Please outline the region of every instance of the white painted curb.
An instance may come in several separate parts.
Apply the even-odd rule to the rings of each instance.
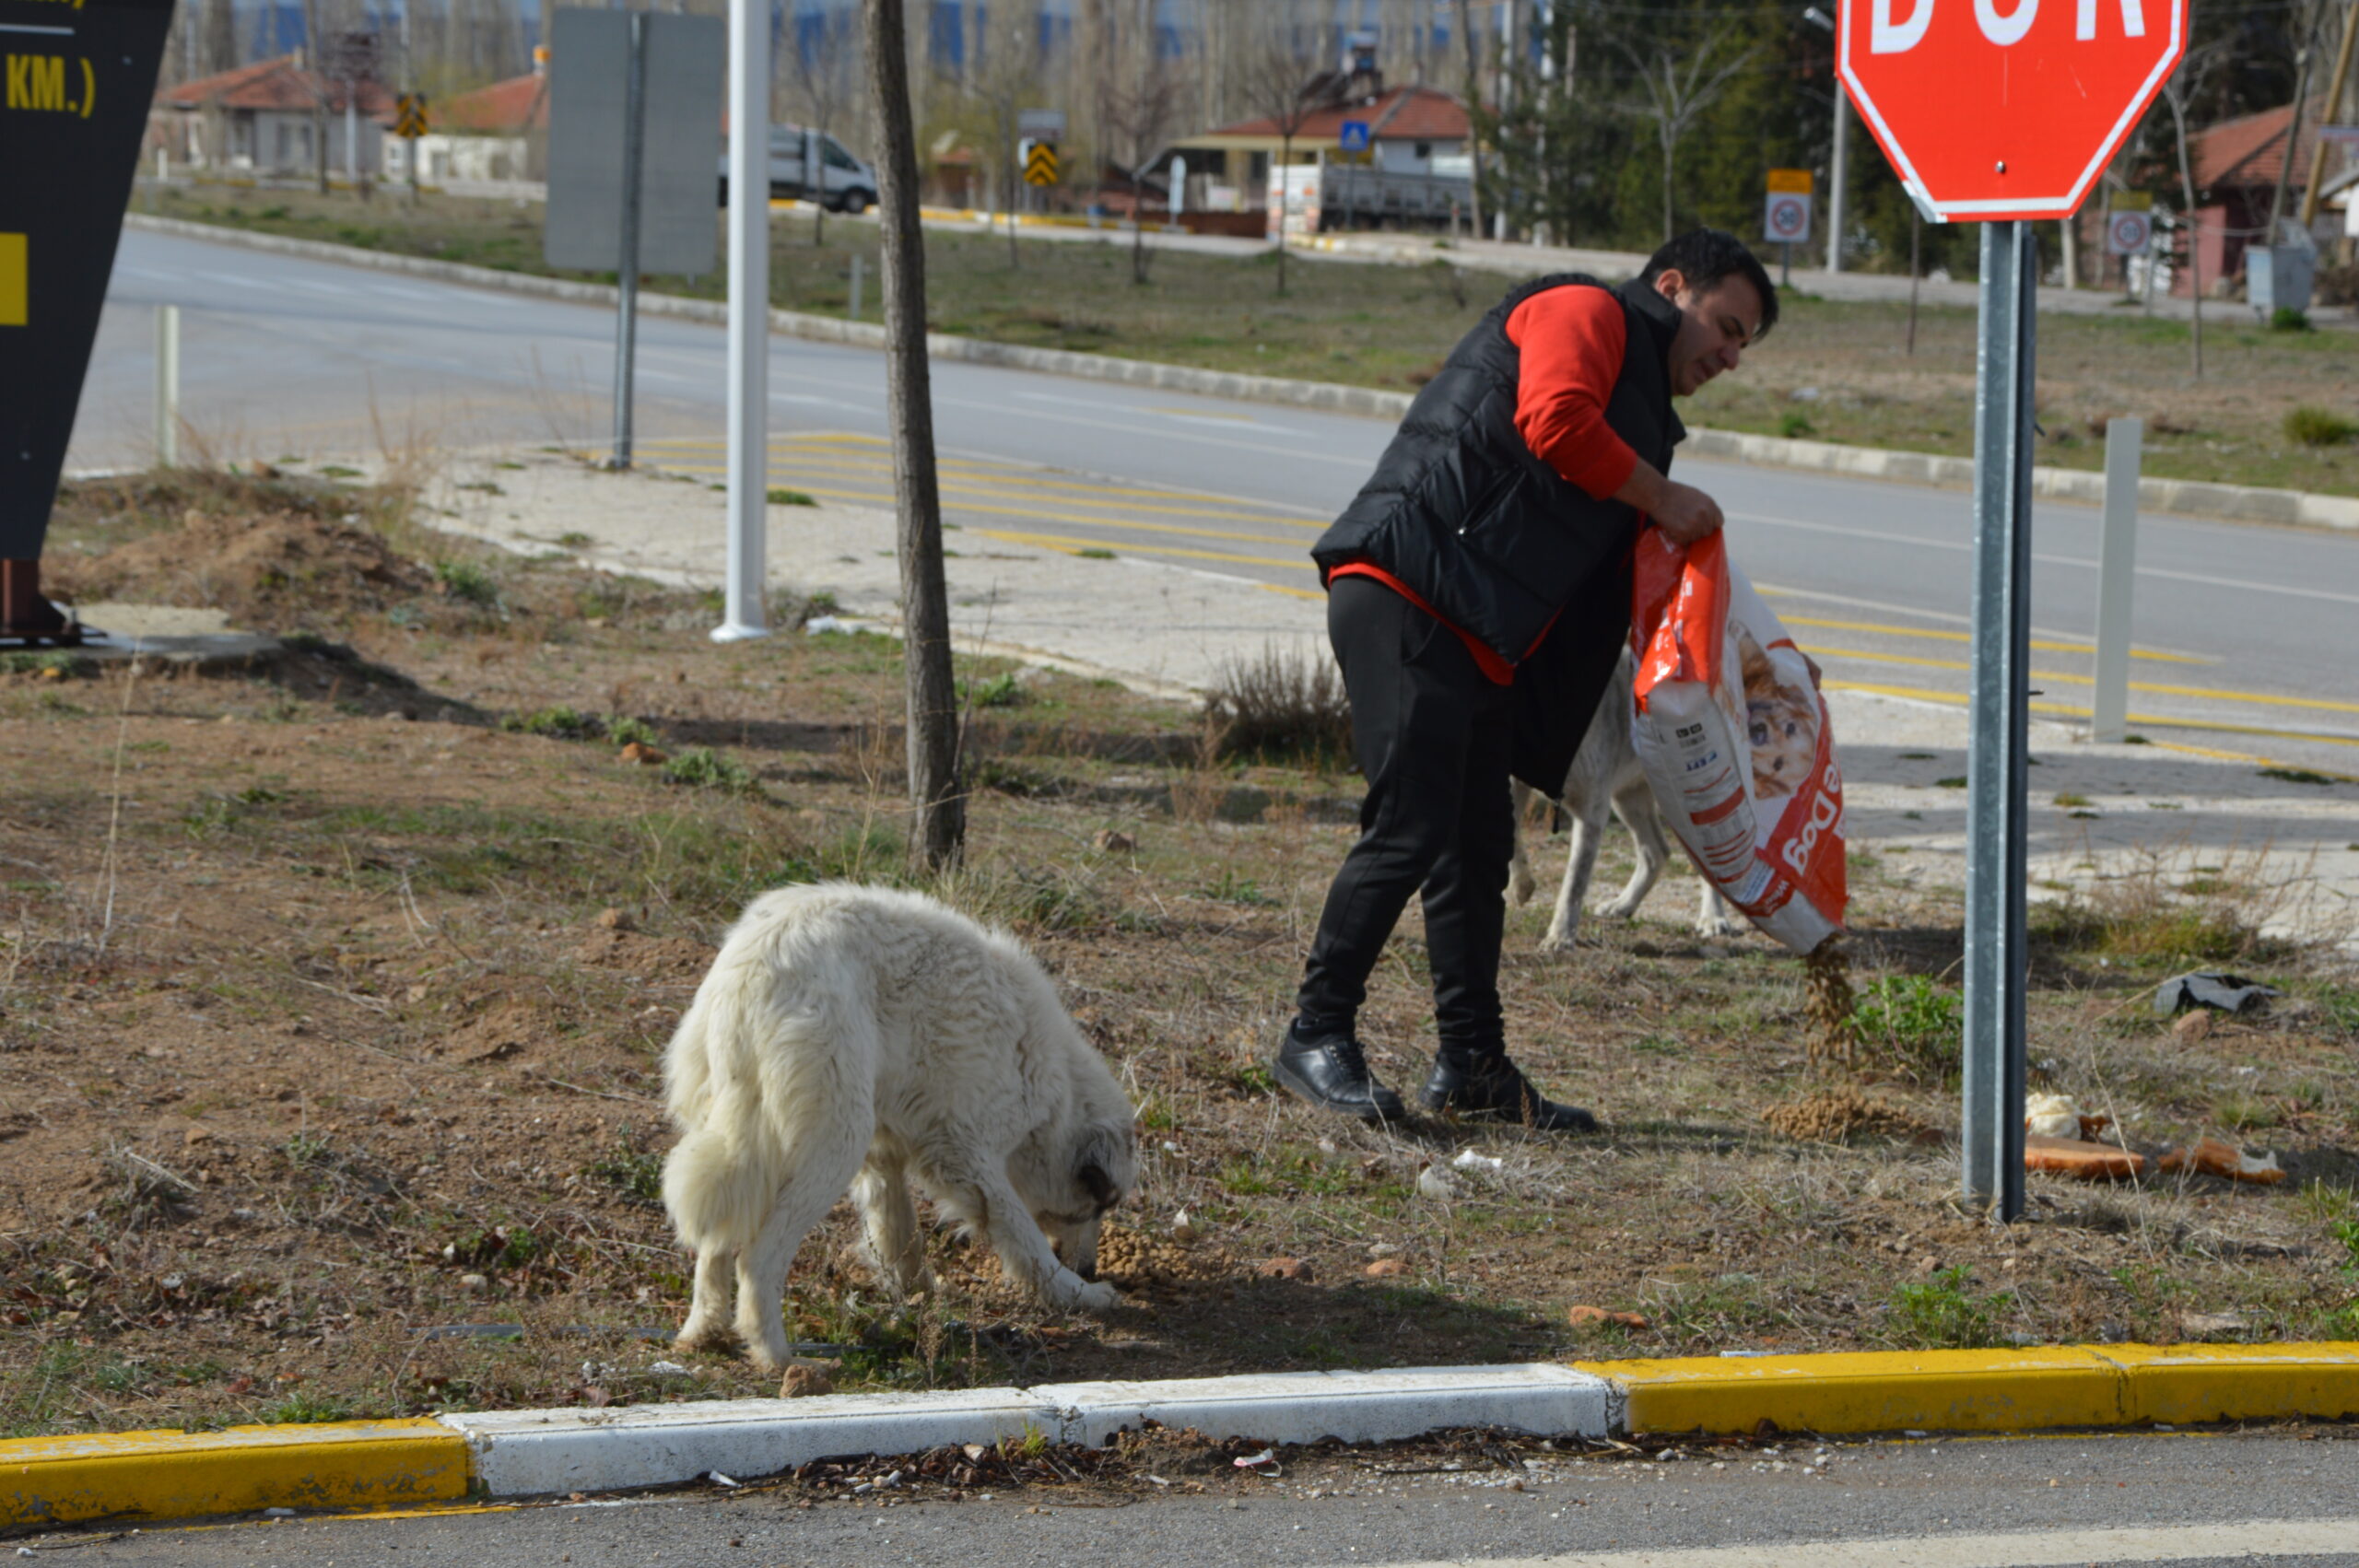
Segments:
[[[1107,356],[1042,349],[929,333],[928,348],[933,357],[1209,396],[1397,420],[1407,412],[1413,394],[1361,387],[1232,373]],[[613,304],[615,287],[134,213],[124,222],[135,229],[570,302]],[[1947,487],[1970,487],[1974,465],[1966,459],[1691,427],[1684,455]],[[2142,509],[2223,520],[2359,530],[2359,498],[2274,488],[2151,478],[2140,482]],[[777,309],[769,313],[772,331],[803,339],[882,348],[882,326]],[[2095,506],[2103,501],[2102,474],[2040,466],[2033,471],[2036,496]],[[641,292],[640,308],[648,314],[725,324],[727,309],[722,302]]]
[[[737,1480],[773,1475],[820,1458],[917,1453],[946,1445],[988,1444],[1038,1431],[1053,1441],[1097,1446],[1151,1420],[1176,1431],[1191,1428],[1207,1437],[1301,1444],[1332,1438],[1356,1443],[1399,1441],[1446,1428],[1480,1427],[1543,1435],[1608,1436],[1618,1415],[1618,1396],[1608,1381],[1559,1365],[1533,1364],[1271,1375],[1152,1382],[1106,1382],[924,1393],[898,1393],[444,1415],[439,1419],[470,1444],[475,1478],[491,1498],[608,1491],[682,1483],[715,1471]]]

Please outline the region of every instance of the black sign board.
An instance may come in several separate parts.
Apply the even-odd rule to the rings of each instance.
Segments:
[[[101,309],[172,12],[172,0],[0,0],[0,637],[53,636],[64,624],[38,595],[38,563]]]

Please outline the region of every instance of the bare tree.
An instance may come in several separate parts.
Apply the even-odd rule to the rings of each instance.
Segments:
[[[802,152],[804,189],[814,204],[813,246],[823,245],[827,196],[825,152],[828,135],[839,116],[846,95],[846,64],[853,44],[846,13],[824,9],[812,17],[810,30],[789,39],[779,53],[788,63],[802,106],[804,132]],[[804,24],[799,17],[792,23],[799,29]]]
[[[1300,32],[1289,24],[1292,17],[1284,15],[1267,26],[1256,50],[1246,58],[1239,83],[1255,111],[1269,122],[1282,141],[1278,170],[1290,166],[1293,140],[1319,106],[1305,95],[1310,74],[1302,51]],[[1277,264],[1276,294],[1282,298],[1286,292],[1286,202],[1282,173],[1276,182]]]
[[[1661,153],[1662,238],[1666,243],[1674,237],[1675,160],[1678,143],[1751,62],[1752,46],[1738,43],[1731,33],[1721,29],[1708,36],[1700,45],[1684,49],[1674,40],[1650,38],[1640,44],[1616,39],[1616,47],[1631,62],[1648,101],[1631,111],[1654,121]]]
[[[1101,132],[1109,145],[1108,150],[1129,177],[1133,193],[1132,268],[1133,285],[1144,286],[1148,282],[1147,252],[1144,244],[1145,189],[1144,172],[1181,115],[1191,88],[1159,59],[1154,27],[1153,0],[1133,0],[1109,29],[1109,68],[1100,78],[1097,108]]]
[[[2164,97],[2172,116],[2184,205],[2182,223],[2185,231],[2190,287],[2192,373],[2198,380],[2202,377],[2202,283],[2196,187],[2193,180],[2186,116],[2189,104],[2201,92],[2209,76],[2223,58],[2229,39],[2222,39],[2197,49],[2189,50],[2164,87]]]
[[[918,209],[918,168],[909,84],[907,37],[901,0],[865,0],[867,65],[878,127],[879,203],[889,425],[893,442],[906,670],[908,774],[918,843],[929,868],[942,870],[957,863],[963,850],[965,818],[959,771],[957,713],[952,666],[937,469],[931,415],[923,244]]]
[[[1484,231],[1481,193],[1483,175],[1479,117],[1482,105],[1482,63],[1472,14],[1472,0],[1457,0],[1458,29],[1462,38],[1466,63],[1466,105],[1469,120],[1468,150],[1470,160],[1470,235],[1479,239]]]
[[[326,195],[330,188],[328,169],[326,111],[328,107],[324,92],[315,84],[325,82],[326,60],[320,22],[320,0],[303,0],[305,45],[303,62],[313,80],[306,85],[312,99],[311,137],[318,194]]]

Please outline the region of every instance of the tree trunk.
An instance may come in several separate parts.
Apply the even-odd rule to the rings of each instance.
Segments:
[[[918,178],[901,0],[866,0],[869,69],[879,130],[879,227],[886,350],[887,411],[894,453],[906,672],[908,772],[916,842],[929,869],[944,870],[959,860],[964,840],[964,798],[958,777],[958,716],[953,675],[927,350],[923,244],[918,212]]]
[[[1145,248],[1144,244],[1144,193],[1142,178],[1135,172],[1135,164],[1133,177],[1133,242],[1132,255],[1133,286],[1144,287],[1149,281]]]
[[[804,145],[803,182],[806,197],[814,204],[814,224],[813,245],[816,249],[824,244],[824,223],[826,212],[826,166],[821,151],[826,128],[823,123],[820,126],[805,128]]]
[[[1485,237],[1481,197],[1482,168],[1479,131],[1473,121],[1481,101],[1481,76],[1479,52],[1473,29],[1471,0],[1457,0],[1458,24],[1463,38],[1467,66],[1467,106],[1470,123],[1468,147],[1470,161],[1470,236],[1476,239]]]
[[[1276,296],[1283,298],[1286,291],[1286,232],[1287,184],[1284,170],[1290,166],[1291,135],[1289,131],[1282,134],[1281,159],[1277,172],[1277,222],[1278,228]]]
[[[2177,155],[2184,197],[2191,313],[2192,375],[2199,381],[2202,374],[2202,285],[2200,253],[2200,229],[2184,112],[2177,92],[2166,92],[2166,98],[2174,116]]]
[[[319,194],[325,196],[330,190],[327,154],[327,137],[324,97],[315,90],[311,116],[317,190]],[[303,10],[305,40],[304,64],[314,82],[324,82],[323,62],[317,0],[304,0]]]

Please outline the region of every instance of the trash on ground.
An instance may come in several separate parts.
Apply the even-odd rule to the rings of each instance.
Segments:
[[[2239,1313],[2229,1312],[2215,1314],[2185,1313],[2180,1319],[2181,1334],[2195,1338],[2239,1332],[2249,1327],[2247,1318]]]
[[[1366,1266],[1363,1273],[1369,1278],[1388,1278],[1400,1276],[1407,1272],[1407,1264],[1399,1257],[1388,1257],[1374,1260]]]
[[[1258,1453],[1238,1457],[1233,1460],[1234,1468],[1246,1469],[1268,1478],[1276,1478],[1283,1473],[1273,1448],[1265,1448]]]
[[[1642,1331],[1650,1327],[1649,1320],[1641,1314],[1631,1311],[1618,1311],[1588,1305],[1575,1305],[1567,1308],[1567,1317],[1569,1324],[1576,1327],[1596,1324],[1618,1326]]]
[[[2027,1134],[2025,1140],[2025,1169],[2094,1181],[2128,1179],[2144,1173],[2148,1162],[2143,1155],[2109,1144],[2082,1140]]]
[[[2154,993],[2154,1007],[2158,1015],[2168,1016],[2193,1006],[2211,1007],[2235,1015],[2258,1007],[2281,993],[2272,987],[2220,971],[2194,971],[2163,981]]]
[[[1471,1148],[1461,1151],[1450,1163],[1459,1170],[1498,1174],[1504,1171],[1506,1162],[1503,1157],[1486,1156]]]
[[[1266,1260],[1256,1267],[1255,1273],[1261,1277],[1288,1280],[1305,1283],[1313,1282],[1315,1276],[1313,1266],[1308,1259],[1291,1257],[1281,1257]]]
[[[618,759],[626,763],[642,766],[653,766],[662,764],[668,760],[668,754],[659,748],[640,742],[634,741],[625,744],[620,751]]]
[[[2241,1182],[2271,1186],[2284,1181],[2285,1174],[2273,1153],[2253,1157],[2220,1140],[2205,1138],[2189,1146],[2168,1151],[2158,1162],[2158,1169],[2165,1173],[2192,1171]]]
[[[1456,1195],[1456,1187],[1445,1171],[1429,1164],[1421,1168],[1416,1180],[1417,1191],[1427,1199],[1438,1201],[1447,1201]]]
[[[520,1340],[524,1337],[524,1327],[520,1324],[458,1324],[430,1327],[421,1330],[419,1337],[424,1340],[460,1339]]]
[[[2025,1128],[2027,1133],[2055,1139],[2098,1141],[2115,1126],[2110,1114],[2081,1111],[2072,1096],[2059,1094],[2033,1094],[2026,1097]]]
[[[811,618],[804,623],[804,629],[807,635],[822,635],[829,633],[849,632],[855,628],[850,623],[833,615],[818,615]]]

